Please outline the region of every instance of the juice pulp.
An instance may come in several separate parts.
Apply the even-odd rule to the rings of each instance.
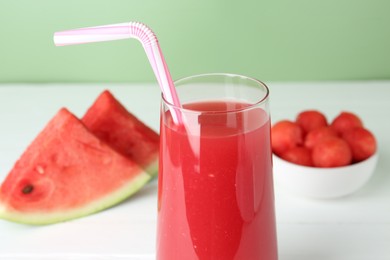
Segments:
[[[218,111],[212,113],[187,115],[187,128],[174,126],[168,112],[162,118],[160,133],[161,142],[158,205],[157,260],[277,260],[277,254],[272,174],[269,116],[260,107],[238,112],[220,113],[227,110],[244,108],[249,105],[244,103],[217,101],[186,104],[185,108],[197,111]]]

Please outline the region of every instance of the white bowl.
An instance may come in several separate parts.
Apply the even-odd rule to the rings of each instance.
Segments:
[[[374,172],[378,158],[378,151],[369,158],[361,162],[347,166],[331,168],[322,168],[302,166],[288,162],[273,154],[273,167],[275,184],[281,188],[303,196],[318,199],[328,199],[340,197],[353,193],[366,184]]]

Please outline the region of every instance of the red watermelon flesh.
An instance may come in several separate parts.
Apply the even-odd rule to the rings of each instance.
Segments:
[[[13,221],[31,224],[47,224],[71,219],[91,214],[114,205],[133,194],[152,178],[135,163],[117,152],[90,132],[86,128],[79,119],[64,108],[57,113],[21,156],[0,187],[0,217]]]
[[[153,176],[157,174],[159,151],[159,135],[133,115],[106,89],[100,95],[86,113],[82,119],[82,121],[91,132],[110,145],[117,151],[139,164],[149,173]]]

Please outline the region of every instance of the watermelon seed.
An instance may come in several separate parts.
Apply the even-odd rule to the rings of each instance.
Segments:
[[[22,190],[23,194],[28,194],[32,192],[34,188],[32,185],[26,185]]]
[[[35,168],[38,173],[40,174],[44,174],[45,171],[43,167],[39,165],[37,166],[35,167],[37,168]]]

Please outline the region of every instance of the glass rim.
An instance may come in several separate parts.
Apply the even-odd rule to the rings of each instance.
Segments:
[[[240,108],[232,109],[224,111],[200,111],[184,108],[180,106],[175,105],[170,102],[166,100],[163,94],[161,94],[162,101],[168,106],[173,109],[188,113],[188,112],[195,113],[199,113],[206,114],[210,113],[214,114],[221,113],[230,113],[243,111],[251,109],[256,107],[267,101],[269,96],[269,89],[267,85],[263,82],[255,78],[239,74],[227,73],[206,73],[202,74],[197,74],[180,78],[174,81],[175,88],[176,84],[186,80],[211,76],[236,77],[252,81],[261,86],[265,89],[265,93],[262,98],[255,102],[251,103],[247,106]]]

